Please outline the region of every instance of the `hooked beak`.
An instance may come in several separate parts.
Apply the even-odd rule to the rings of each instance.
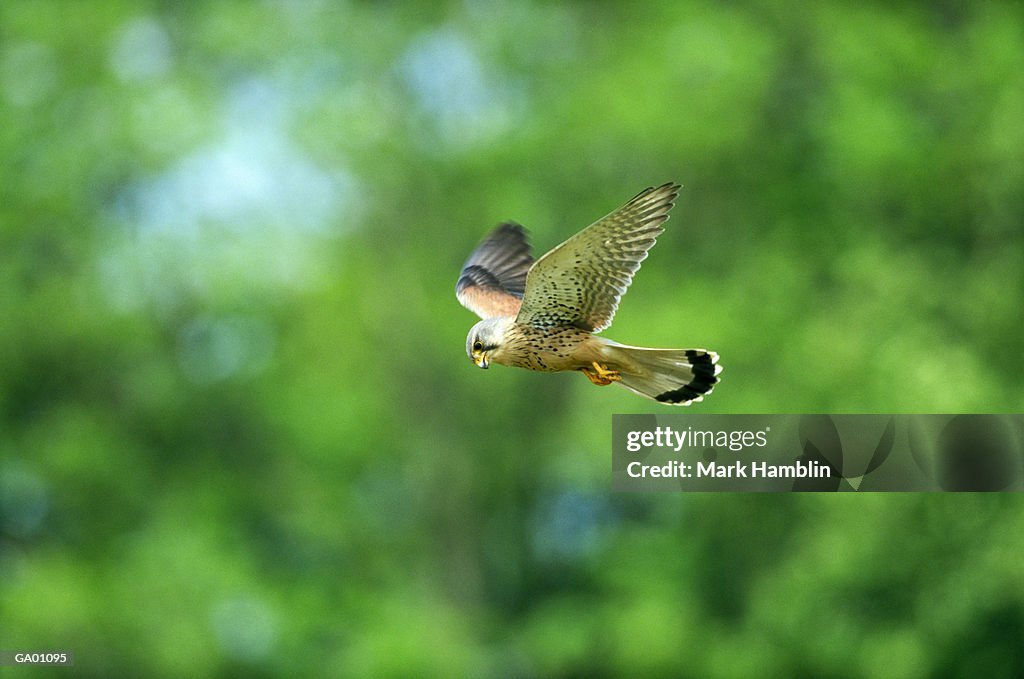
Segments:
[[[483,369],[487,369],[489,366],[489,360],[485,354],[482,353],[475,357],[474,361],[477,366]]]

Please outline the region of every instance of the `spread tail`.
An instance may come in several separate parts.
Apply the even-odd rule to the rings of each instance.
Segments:
[[[700,401],[713,390],[722,367],[717,365],[718,357],[717,353],[701,349],[652,349],[614,344],[604,349],[612,359],[611,364],[619,371],[621,379],[619,383],[634,392],[666,404],[685,405]]]

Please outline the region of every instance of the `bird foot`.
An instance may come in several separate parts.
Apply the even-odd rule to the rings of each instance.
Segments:
[[[593,370],[585,367],[580,369],[594,385],[605,386],[617,381],[621,381],[621,377],[618,371],[610,369],[596,362],[592,362]]]

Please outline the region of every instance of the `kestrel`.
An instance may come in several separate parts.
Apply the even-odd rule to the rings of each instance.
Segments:
[[[703,349],[655,349],[624,345],[596,335],[610,325],[620,301],[662,229],[681,186],[671,183],[644,190],[620,208],[592,224],[534,262],[523,226],[510,222],[501,224],[476,248],[465,264],[456,286],[456,296],[463,305],[483,318],[468,332],[467,355],[482,369],[494,363],[546,372],[579,370],[597,385],[619,384],[634,392],[666,404],[685,405],[700,401],[713,390],[721,370],[716,353]]]

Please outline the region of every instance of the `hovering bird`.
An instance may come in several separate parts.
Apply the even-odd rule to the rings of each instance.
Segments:
[[[685,405],[700,401],[713,390],[721,370],[716,353],[703,349],[656,349],[624,345],[596,335],[610,325],[620,300],[662,229],[681,187],[672,183],[645,189],[621,207],[592,224],[534,262],[524,227],[511,221],[500,225],[469,255],[456,285],[456,295],[461,304],[483,318],[468,333],[466,350],[470,358],[478,367],[487,369],[491,363],[548,372],[579,370],[596,386],[617,383],[638,394],[666,404]]]

